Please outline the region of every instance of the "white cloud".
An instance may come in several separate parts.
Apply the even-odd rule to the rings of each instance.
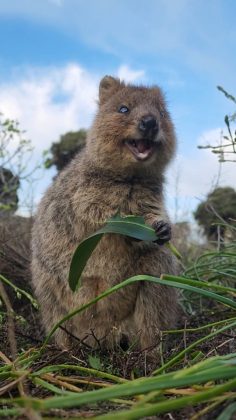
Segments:
[[[141,79],[144,79],[145,75],[145,71],[143,70],[132,70],[129,66],[125,65],[121,65],[118,70],[117,74],[120,79],[126,81],[127,83],[136,82]]]
[[[38,152],[50,146],[51,142],[57,140],[60,135],[70,130],[76,130],[82,127],[87,128],[90,124],[96,108],[97,87],[98,83],[98,76],[90,74],[77,64],[72,63],[60,68],[47,68],[39,69],[33,68],[26,70],[24,75],[14,83],[8,84],[0,83],[0,95],[1,111],[8,117],[19,119],[22,128],[27,131],[27,135],[32,141]]]
[[[10,83],[0,83],[0,111],[8,118],[18,119],[21,129],[26,130],[26,137],[31,139],[35,149],[30,165],[33,168],[42,157],[42,151],[49,148],[52,142],[58,140],[60,135],[66,132],[89,127],[96,108],[97,88],[99,77],[88,72],[79,65],[72,63],[60,68],[31,68],[21,72],[21,77]],[[46,188],[50,183],[55,171],[51,170],[41,174],[37,173],[38,180],[33,186],[33,191],[34,201],[38,202]],[[22,182],[22,189],[20,192],[21,210],[21,214],[27,214],[30,199],[29,192],[29,187],[26,182]]]

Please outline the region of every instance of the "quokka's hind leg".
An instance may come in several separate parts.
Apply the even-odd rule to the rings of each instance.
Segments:
[[[63,318],[71,312],[79,308],[93,300],[100,292],[99,287],[101,287],[101,279],[89,277],[82,279],[82,285],[77,292],[73,293],[70,289],[67,282],[64,282],[55,276],[49,273],[42,267],[38,261],[34,260],[34,276],[33,280],[35,293],[40,305],[42,322],[47,334]],[[80,343],[87,345],[93,348],[106,346],[111,347],[117,341],[120,334],[117,322],[114,322],[114,311],[110,309],[112,302],[118,303],[112,299],[107,299],[91,306],[67,320],[54,332],[53,337],[57,345],[62,348],[69,348]]]
[[[40,307],[40,312],[42,324],[47,335],[53,327],[73,309],[72,301],[73,297],[71,292],[66,282],[64,282],[54,273],[47,270],[38,258],[33,258],[32,267],[32,279],[34,291]],[[53,333],[53,338],[57,345],[63,348],[68,348],[71,344],[71,338],[63,329],[59,328]],[[70,332],[72,323],[70,320],[61,326]]]
[[[137,298],[134,316],[134,321],[136,328],[139,332],[140,336],[140,345],[141,349],[146,349],[154,347],[158,345],[160,341],[160,331],[174,326],[176,321],[178,308],[176,291],[172,288],[148,282],[143,282],[140,286],[139,292]]]

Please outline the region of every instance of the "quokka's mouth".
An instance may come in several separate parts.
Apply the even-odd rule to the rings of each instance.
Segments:
[[[133,140],[127,140],[124,142],[125,144],[132,153],[136,159],[140,161],[144,161],[151,157],[154,151],[155,145],[156,144],[152,141],[147,139],[141,139],[137,140],[131,139]]]

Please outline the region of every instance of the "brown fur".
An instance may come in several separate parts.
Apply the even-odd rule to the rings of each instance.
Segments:
[[[31,253],[30,245],[32,222],[32,218],[28,218],[12,215],[7,213],[0,215],[0,274],[16,286],[30,293],[33,293],[30,287],[31,283],[31,269],[30,271]],[[29,300],[22,295],[19,300],[19,298],[13,288],[5,284],[6,291],[9,296],[12,305],[17,314],[25,315],[25,311],[28,306]]]
[[[24,289],[30,285],[30,281],[31,275],[30,268],[31,254],[30,243],[32,223],[32,218],[27,218],[18,216],[14,216],[6,213],[6,214],[0,216],[0,273],[19,287]]]
[[[177,273],[176,261],[167,248],[153,243],[136,242],[118,235],[105,235],[92,255],[82,276],[82,287],[73,294],[68,285],[68,271],[72,255],[79,242],[98,229],[109,218],[118,212],[122,215],[142,215],[149,224],[161,220],[168,220],[163,200],[162,186],[165,167],[174,155],[175,147],[175,138],[174,129],[161,92],[158,87],[149,88],[127,85],[107,75],[100,83],[98,112],[87,139],[86,147],[57,178],[45,195],[39,207],[33,230],[33,256],[32,269],[35,292],[41,306],[44,325],[47,331],[60,319],[74,308],[86,303],[108,288],[133,275],[144,274],[159,276],[163,273]],[[80,315],[74,317],[64,325],[68,331],[94,348],[98,343],[110,347],[125,335],[131,343],[136,340],[140,349],[154,345],[158,342],[159,330],[171,327],[175,324],[178,310],[177,297],[175,289],[147,282],[138,282],[122,289],[100,301]],[[155,139],[155,151],[151,158],[144,162],[137,161],[124,143],[124,139],[141,138],[137,127],[141,118],[148,114],[154,115],[159,124],[159,131]],[[59,329],[55,335],[56,342],[62,347],[70,345],[70,335]],[[118,112],[119,105],[127,105],[131,111],[126,115]]]

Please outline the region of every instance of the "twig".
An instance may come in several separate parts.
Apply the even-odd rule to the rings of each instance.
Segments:
[[[4,362],[9,365],[13,364],[12,363],[8,357],[2,352],[0,350],[0,357],[3,361]]]
[[[1,281],[0,284],[0,294],[5,305],[6,306],[8,323],[8,339],[10,347],[12,359],[13,361],[16,359],[17,355],[17,347],[15,335],[14,314],[10,301],[3,285]]]
[[[6,306],[8,323],[8,338],[12,359],[12,367],[16,372],[17,345],[15,331],[14,316],[14,312],[9,299],[2,282],[0,280],[0,294],[5,305]],[[10,389],[17,384],[19,393],[22,398],[24,398],[26,394],[26,385],[24,381],[25,377],[24,375],[7,385],[0,390],[3,392],[5,392]],[[38,420],[41,418],[32,408],[28,407],[24,410],[25,417],[31,420]]]

